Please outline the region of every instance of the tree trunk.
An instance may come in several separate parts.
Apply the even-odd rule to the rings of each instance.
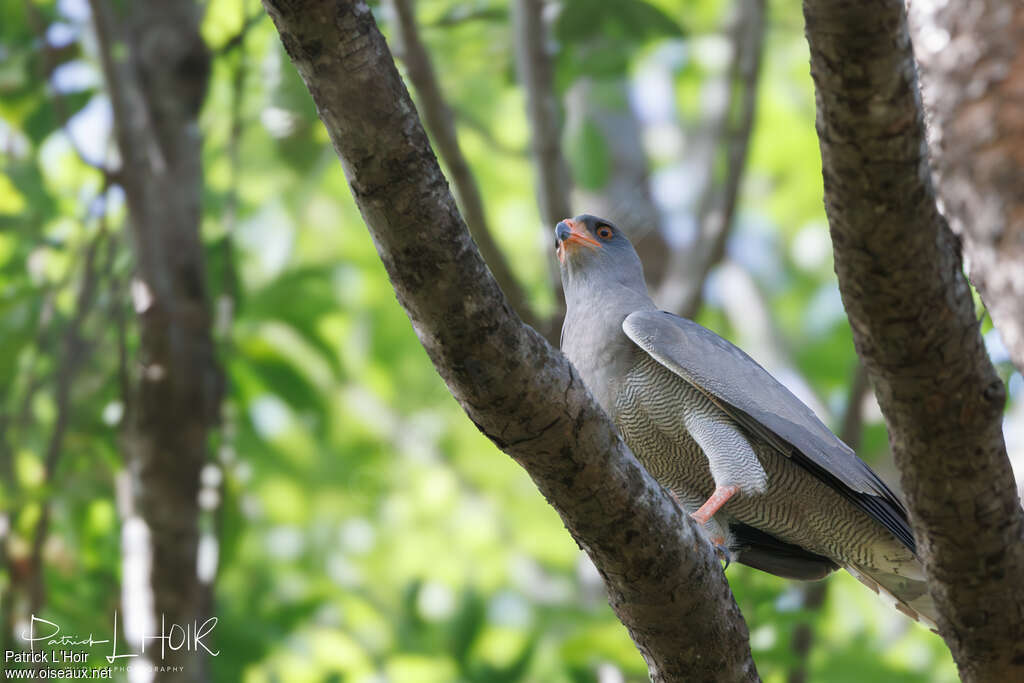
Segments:
[[[198,115],[206,90],[211,57],[199,33],[199,7],[190,0],[138,0],[128,4],[122,31],[116,32],[115,21],[105,0],[91,0],[105,73],[114,112],[117,142],[122,161],[121,173],[137,266],[131,291],[141,333],[139,368],[126,440],[136,510],[147,527],[150,541],[153,624],[159,633],[161,625],[202,623],[202,589],[196,570],[199,472],[207,458],[207,432],[217,419],[223,384],[212,343],[200,230],[202,171]],[[155,675],[159,681],[196,681],[204,677],[195,652],[166,650],[163,660],[150,640],[147,651],[165,669]],[[123,39],[128,46],[124,57],[117,56],[117,46]]]
[[[286,50],[307,85],[342,163],[354,196],[400,301],[441,377],[478,428],[526,469],[603,576],[612,606],[638,646],[655,681],[756,680],[746,628],[717,561],[698,530],[628,451],[567,360],[514,316],[466,231],[413,107],[367,5],[361,2],[338,0],[331,2],[264,0]]]
[[[952,229],[963,238],[970,278],[979,291],[1017,369],[1024,372],[1024,3],[992,0],[976,0],[967,7],[959,3],[914,7],[912,26],[917,54],[921,60],[925,99],[929,110],[939,194]]]
[[[834,247],[836,269],[858,352],[870,374],[887,423],[918,546],[938,609],[940,630],[966,681],[1024,681],[1024,522],[1000,428],[1005,391],[988,358],[979,331],[970,290],[963,275],[958,242],[938,212],[928,166],[922,113],[903,0],[804,0],[804,11],[817,99],[817,125],[822,155],[826,205]]]

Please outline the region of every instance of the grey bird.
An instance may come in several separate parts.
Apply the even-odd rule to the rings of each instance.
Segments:
[[[706,531],[710,539],[729,559],[782,577],[817,581],[841,566],[905,614],[935,629],[935,609],[927,589],[904,506],[886,484],[813,414],[811,410],[742,350],[695,322],[658,310],[648,293],[640,260],[626,236],[609,221],[585,214],[558,223],[554,234],[567,308],[560,345],[595,398],[612,419],[628,446],[651,474]]]

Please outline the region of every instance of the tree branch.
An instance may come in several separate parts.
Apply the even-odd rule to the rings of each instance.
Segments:
[[[526,95],[527,111],[531,134],[531,150],[535,167],[537,195],[542,221],[552,229],[557,222],[572,215],[570,173],[561,148],[561,128],[558,104],[554,89],[551,59],[547,48],[549,31],[543,19],[544,0],[516,0],[513,11],[517,70]]]
[[[243,48],[246,38],[251,30],[264,18],[264,13],[256,10],[252,15],[243,16],[242,24],[238,31],[228,39],[221,45],[213,50],[214,55],[220,57],[228,54],[237,49]]]
[[[366,4],[340,0],[331,2],[264,0],[286,50],[307,85],[342,163],[351,189],[396,292],[420,340],[450,390],[480,430],[525,468],[603,576],[612,606],[640,649],[655,681],[756,679],[744,624],[718,564],[696,528],[631,455],[565,358],[513,315],[465,229],[407,93]]]
[[[80,161],[103,175],[105,188],[117,180],[117,173],[100,163],[90,160],[69,128],[70,114],[62,92],[51,83],[47,89],[57,120],[66,139]],[[46,82],[56,69],[55,48],[51,47],[47,38],[47,26],[36,4],[29,0],[25,0],[24,5],[27,18],[39,42],[43,59],[41,65],[41,78]]]
[[[575,215],[571,203],[572,182],[568,165],[562,153],[560,115],[554,88],[552,61],[547,47],[549,32],[543,18],[544,0],[515,0],[513,10],[514,41],[518,75],[526,96],[527,114],[531,136],[531,149],[535,178],[535,191],[543,224],[549,230],[553,230],[558,221]],[[554,339],[560,334],[565,308],[564,294],[560,286],[560,274],[552,251],[546,260],[556,302],[556,310],[545,331],[547,338]]]
[[[1017,369],[1024,373],[1024,255],[1024,33],[1024,4],[991,0],[977,0],[968,12],[956,2],[948,5],[914,3],[913,30],[929,112],[938,188],[945,212],[954,231],[963,238],[971,281],[978,289]]]
[[[82,327],[94,304],[98,271],[95,265],[96,255],[107,235],[104,217],[104,222],[95,236],[85,248],[81,283],[76,297],[74,313],[66,329],[62,340],[56,377],[55,396],[56,414],[44,457],[43,482],[47,485],[52,484],[62,452],[64,439],[71,416],[71,391],[74,379],[86,357],[88,348],[81,334]],[[40,513],[34,528],[28,566],[30,574],[29,603],[29,614],[38,614],[45,601],[45,584],[42,558],[45,542],[49,535],[51,499],[42,501]]]
[[[803,1],[817,101],[817,124],[822,156],[826,206],[834,245],[836,269],[858,352],[870,374],[887,424],[930,590],[940,612],[939,628],[967,682],[1024,679],[1024,522],[1002,436],[1001,423],[1005,392],[986,355],[968,286],[963,276],[957,241],[938,212],[929,173],[921,108],[903,0]]]
[[[666,310],[677,312],[684,317],[693,318],[699,312],[704,283],[709,273],[724,257],[728,238],[734,223],[734,216],[754,121],[765,27],[764,0],[741,0],[737,5],[732,34],[732,60],[727,78],[730,97],[718,129],[716,146],[724,147],[724,176],[720,182],[715,182],[717,159],[712,155],[712,168],[709,174],[710,180],[697,208],[697,238],[693,248],[676,250],[673,254],[657,296],[660,305]]]
[[[395,15],[396,42],[395,53],[405,64],[407,73],[417,93],[423,120],[449,173],[459,207],[472,236],[491,271],[513,308],[526,323],[544,333],[544,326],[535,316],[523,291],[488,226],[482,197],[470,167],[459,145],[453,114],[444,98],[429,54],[419,35],[411,0],[389,0]]]
[[[863,408],[864,400],[870,390],[869,377],[863,364],[858,359],[850,380],[845,409],[842,418],[842,425],[838,435],[842,441],[855,451],[859,449],[863,428],[864,413]],[[809,657],[815,638],[815,634],[810,621],[804,619],[794,627],[791,646],[796,660],[787,677],[788,683],[803,683],[808,680],[808,667]],[[802,608],[808,612],[816,612],[824,606],[828,591],[828,580],[804,583],[800,588]]]

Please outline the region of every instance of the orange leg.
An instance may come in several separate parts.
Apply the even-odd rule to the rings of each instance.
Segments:
[[[739,491],[739,487],[735,485],[728,486],[719,486],[704,504],[695,512],[691,513],[691,517],[700,524],[703,525],[707,523],[731,497]]]

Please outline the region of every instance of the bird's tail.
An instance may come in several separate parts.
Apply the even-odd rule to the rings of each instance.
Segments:
[[[913,619],[925,625],[930,629],[937,632],[936,620],[937,614],[934,603],[927,590],[923,575],[914,577],[875,570],[868,570],[848,563],[844,567],[848,572],[898,610]]]

